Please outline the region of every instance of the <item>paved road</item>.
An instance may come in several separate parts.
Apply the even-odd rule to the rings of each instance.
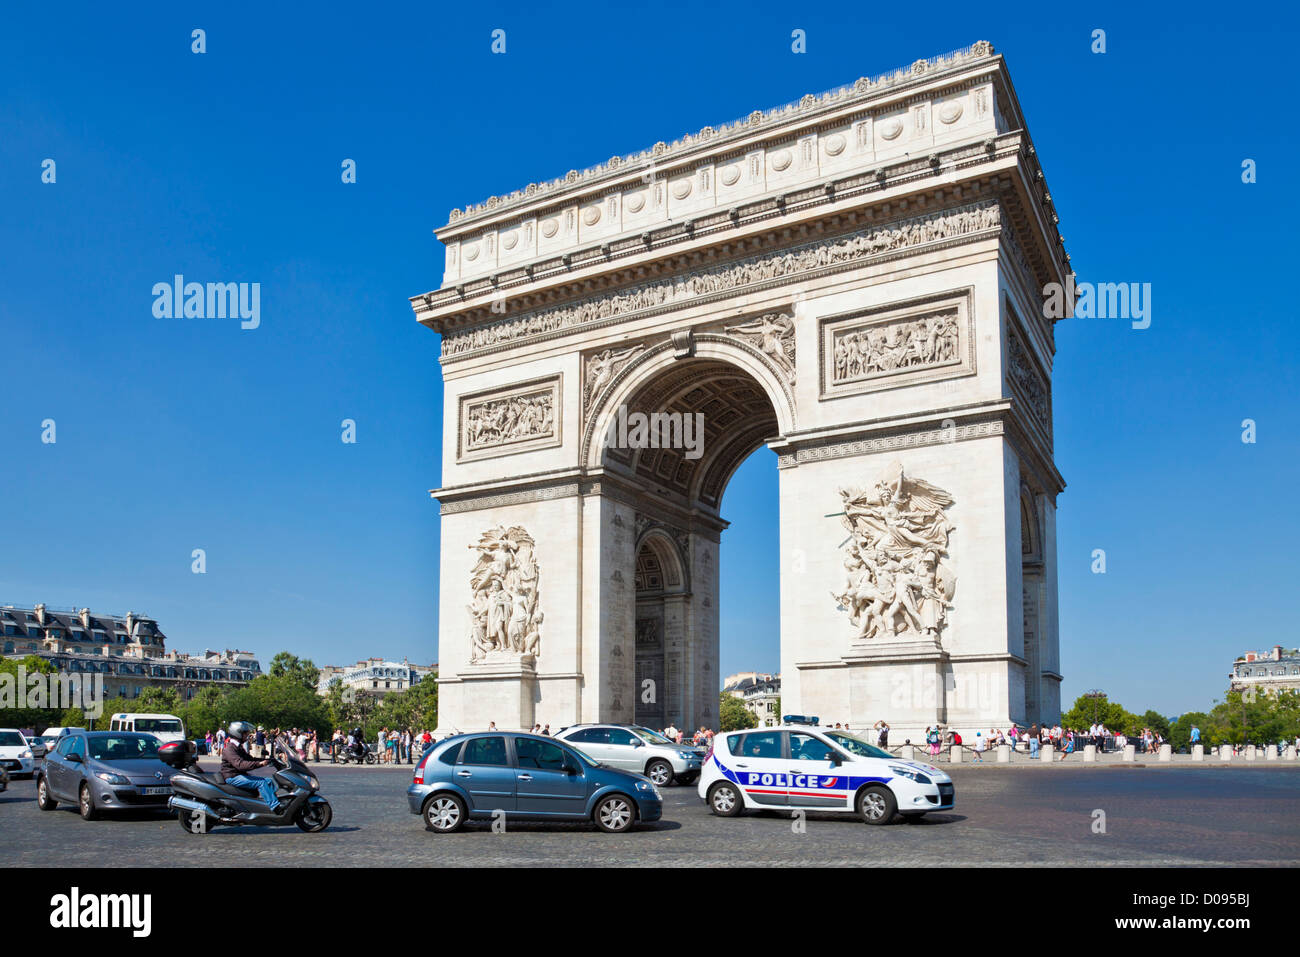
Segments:
[[[351,865],[528,867],[593,863],[612,866],[967,865],[1300,865],[1300,821],[1295,812],[1300,794],[1300,768],[1266,767],[952,768],[958,791],[955,812],[927,817],[922,824],[869,827],[850,817],[810,814],[804,832],[796,833],[788,816],[769,811],[726,820],[711,816],[690,786],[667,789],[665,820],[625,835],[606,835],[587,825],[511,823],[503,835],[477,824],[456,835],[439,836],[425,831],[420,819],[408,812],[403,792],[410,779],[408,768],[336,768],[324,764],[316,770],[335,813],[332,827],[319,835],[295,829],[218,829],[207,835],[187,835],[173,818],[137,813],[89,823],[67,808],[45,813],[36,808],[32,781],[15,781],[0,797],[0,839],[9,866],[346,866]],[[1105,812],[1105,834],[1094,833],[1095,810]]]

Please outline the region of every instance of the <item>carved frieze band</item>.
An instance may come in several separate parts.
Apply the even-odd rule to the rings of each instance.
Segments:
[[[561,417],[562,375],[545,378],[461,397],[459,403],[458,461],[467,461],[558,445],[561,441]]]
[[[1008,362],[1007,377],[1015,395],[1024,401],[1032,419],[1050,440],[1052,436],[1052,418],[1049,391],[1036,368],[1036,363],[1032,360],[1015,332],[1010,332],[1008,338]]]
[[[997,200],[990,200],[873,227],[842,237],[766,253],[676,278],[643,283],[618,293],[539,310],[465,330],[446,332],[441,343],[444,360],[507,343],[513,343],[611,319],[625,321],[643,311],[707,302],[710,297],[734,294],[775,281],[781,281],[886,257],[899,251],[976,235],[1001,228],[1001,211]]]
[[[999,418],[986,421],[936,429],[928,429],[873,438],[809,446],[778,455],[778,468],[789,468],[801,464],[902,449],[930,446],[1000,435],[1004,434],[1004,424]]]

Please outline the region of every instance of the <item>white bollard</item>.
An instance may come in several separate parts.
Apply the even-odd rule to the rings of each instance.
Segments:
[[[1045,744],[1040,747],[1040,761],[1049,766],[1053,759],[1054,747],[1052,744]]]
[[[1205,757],[1205,752],[1203,744],[1195,744],[1192,749],[1192,760],[1198,762],[1204,761]]]
[[[1131,763],[1135,761],[1136,749],[1135,745],[1130,744],[1125,746],[1123,753],[1123,761]]]
[[[955,764],[961,763],[963,759],[962,753],[963,749],[961,745],[953,744],[950,748],[950,763]]]
[[[1230,762],[1233,758],[1231,745],[1220,745],[1218,751],[1220,762]]]
[[[1253,761],[1257,758],[1256,748],[1253,744],[1246,747],[1246,760]]]
[[[901,750],[901,759],[905,761],[912,761],[914,757],[914,750],[913,746],[909,744],[905,744]]]
[[[1097,750],[1095,744],[1088,744],[1084,746],[1083,761],[1086,763],[1095,763],[1097,760]]]
[[[1276,761],[1278,758],[1278,746],[1270,744],[1267,747],[1265,754],[1265,758],[1269,761]]]
[[[1158,760],[1161,762],[1167,763],[1171,762],[1172,756],[1172,746],[1167,743],[1159,745]]]
[[[1011,750],[1009,745],[1003,744],[997,746],[997,763],[1010,763],[1011,757]]]
[[[1286,747],[1285,759],[1289,761],[1294,761],[1297,757],[1297,749],[1293,744]]]

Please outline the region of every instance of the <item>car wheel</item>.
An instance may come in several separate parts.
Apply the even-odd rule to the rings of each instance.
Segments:
[[[92,821],[96,819],[97,815],[90,789],[88,784],[82,783],[79,794],[79,811],[82,818],[87,821]]]
[[[423,814],[427,827],[437,833],[452,833],[462,828],[467,816],[467,810],[463,801],[454,794],[442,793],[433,796],[425,805]]]
[[[328,827],[332,819],[332,810],[328,802],[309,802],[300,808],[295,818],[295,823],[301,830],[311,833],[322,831]]]
[[[744,806],[739,787],[728,781],[722,781],[712,786],[709,790],[707,796],[708,805],[713,814],[724,817],[735,817],[742,811]]]
[[[598,803],[593,816],[598,828],[609,833],[620,833],[628,830],[634,822],[636,814],[634,804],[631,799],[621,794],[615,794],[606,797]]]
[[[872,786],[864,789],[859,793],[857,801],[857,812],[867,824],[880,825],[887,824],[894,817],[897,810],[896,798],[888,788],[881,786]]]
[[[37,788],[37,803],[39,808],[44,811],[53,810],[57,808],[57,802],[52,796],[49,790],[46,777],[42,776],[38,781]]]
[[[647,766],[645,773],[655,785],[662,787],[668,787],[673,781],[673,771],[671,766],[668,762],[661,760],[653,760]]]

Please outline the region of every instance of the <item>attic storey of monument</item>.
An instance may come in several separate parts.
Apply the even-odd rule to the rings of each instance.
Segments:
[[[411,300],[418,320],[443,335],[444,412],[440,589],[440,721],[446,729],[604,720],[717,726],[720,505],[727,482],[742,461],[763,444],[777,452],[782,554],[780,592],[782,707],[864,726],[883,716],[902,733],[934,723],[985,725],[1052,718],[1060,708],[1054,502],[1065,485],[1053,462],[1051,378],[1056,341],[1037,292],[1070,274],[1051,200],[1003,60],[985,43],[668,144],[457,212],[437,234],[447,249],[443,286]],[[630,415],[703,416],[698,449],[609,441]]]

